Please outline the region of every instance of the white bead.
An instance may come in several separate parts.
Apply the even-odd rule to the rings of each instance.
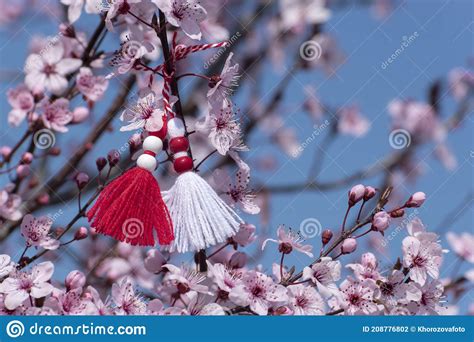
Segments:
[[[149,136],[147,137],[146,137],[143,143],[143,150],[146,150],[154,152],[156,154],[157,154],[161,151],[163,147],[163,143],[161,139],[155,136]]]
[[[178,152],[173,155],[173,158],[176,159],[181,157],[188,156],[188,153],[185,151],[181,152]]]
[[[185,136],[185,128],[184,124],[182,120],[178,118],[174,118],[169,120],[167,124],[168,132],[169,136],[172,138]]]
[[[145,169],[151,172],[153,172],[155,169],[157,165],[156,159],[152,156],[147,154],[141,154],[137,160],[137,164],[139,168]]]

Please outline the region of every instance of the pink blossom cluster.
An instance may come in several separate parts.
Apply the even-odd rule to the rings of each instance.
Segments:
[[[334,245],[341,250],[333,256],[324,249],[333,238],[331,230],[326,230],[321,237],[322,248],[318,259],[314,260],[313,246],[303,239],[301,234],[281,226],[277,230],[278,238],[264,241],[262,249],[270,242],[275,242],[282,256],[300,252],[308,258],[308,263],[299,276],[285,266],[283,257],[280,264],[274,263],[270,274],[265,273],[261,266],[251,267],[247,262],[246,253],[239,250],[257,242],[256,226],[243,224],[239,232],[209,257],[207,272],[200,272],[188,264],[175,265],[169,262],[172,256],[151,248],[144,256],[142,249],[125,244],[118,244],[116,256],[106,258],[94,272],[112,282],[111,292],[102,297],[93,285],[88,284],[88,276],[79,270],[71,271],[63,282],[51,281],[55,266],[49,261],[38,263],[30,270],[24,270],[7,255],[1,255],[0,275],[2,280],[0,284],[2,314],[119,315],[221,315],[241,313],[261,315],[321,315],[330,313],[350,315],[369,314],[409,315],[446,313],[443,279],[439,275],[444,252],[436,234],[427,231],[421,221],[417,218],[409,222],[402,243],[399,261],[387,269],[381,269],[379,261],[372,252],[365,252],[359,261],[343,265],[341,257],[353,253],[361,236],[342,234],[343,241]],[[52,223],[47,217],[35,218],[28,214],[22,221],[22,234],[27,245],[53,249],[58,248],[58,241],[48,236]],[[466,233],[461,237],[451,234],[449,239],[453,249],[463,259],[473,262],[472,235]],[[348,194],[350,206],[375,194],[373,188],[357,185]],[[419,207],[424,203],[424,193],[414,193],[402,208]],[[366,222],[372,232],[381,232],[379,212]],[[236,251],[226,256],[222,250],[232,245]],[[100,248],[101,240],[95,240],[88,248]],[[88,230],[76,234],[76,239],[84,239]],[[349,274],[344,277],[342,272],[345,267]],[[389,213],[393,213],[402,209],[397,208]]]

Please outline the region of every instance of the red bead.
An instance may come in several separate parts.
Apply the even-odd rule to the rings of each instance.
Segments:
[[[187,151],[189,147],[189,143],[187,138],[183,137],[175,137],[177,138],[172,138],[169,143],[170,150],[172,153],[183,152]]]
[[[181,173],[192,170],[193,166],[193,160],[188,156],[184,156],[176,159],[173,163],[174,169],[177,173]]]

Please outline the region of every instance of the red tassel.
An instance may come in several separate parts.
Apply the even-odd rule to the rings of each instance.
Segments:
[[[113,181],[102,191],[98,199],[87,215],[89,222],[99,233],[108,235],[120,241],[129,243],[133,245],[150,246],[156,245],[153,233],[153,227],[157,232],[159,244],[164,245],[170,244],[174,238],[171,218],[167,208],[163,201],[158,183],[152,174],[148,171],[136,166]]]

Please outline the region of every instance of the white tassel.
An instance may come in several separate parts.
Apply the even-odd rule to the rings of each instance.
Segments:
[[[168,208],[173,223],[175,240],[168,246],[165,246],[165,249],[182,253],[190,251],[197,251],[224,242],[230,237],[236,234],[242,221],[232,208],[224,202],[204,179],[194,172],[188,171],[178,176],[176,182],[171,189],[162,193],[163,198]]]

